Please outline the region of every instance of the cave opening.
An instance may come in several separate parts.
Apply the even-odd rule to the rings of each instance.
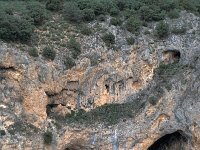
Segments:
[[[188,150],[189,147],[187,138],[182,133],[182,131],[176,131],[176,132],[169,134],[167,134],[159,139],[150,146],[147,150]]]
[[[108,94],[109,92],[109,85],[105,84],[106,90]]]
[[[164,63],[168,63],[166,64],[171,63],[178,62],[180,60],[181,56],[181,55],[180,51],[176,50],[167,50],[163,52],[163,59]]]
[[[49,116],[53,115],[54,112],[53,111],[54,108],[59,107],[57,106],[61,104],[49,104],[46,106],[46,110],[47,116]],[[64,106],[66,105],[62,104],[60,105]]]

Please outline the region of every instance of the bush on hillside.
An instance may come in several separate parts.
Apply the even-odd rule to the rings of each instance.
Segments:
[[[85,9],[81,12],[83,13],[83,17],[84,21],[93,21],[95,18],[95,14],[93,9]]]
[[[116,26],[120,26],[122,24],[122,20],[119,18],[113,18],[110,20],[110,24]]]
[[[53,139],[53,135],[52,132],[48,131],[43,134],[43,138],[44,144],[49,145],[51,144]]]
[[[105,43],[107,47],[108,45],[108,47],[115,43],[115,36],[110,32],[108,33],[107,33],[102,36],[102,39]]]
[[[19,16],[9,15],[4,13],[0,13],[0,38],[7,41],[19,41],[24,42],[29,41],[33,33],[33,27],[30,22],[23,18]]]
[[[115,16],[119,14],[120,12],[119,8],[118,7],[114,7],[110,9],[110,14],[111,16]]]
[[[56,56],[56,51],[52,49],[54,48],[52,48],[48,46],[44,48],[42,54],[44,58],[45,56],[45,58],[50,60],[54,60]]]
[[[27,6],[27,16],[32,18],[34,22],[35,25],[41,25],[45,20],[46,18],[47,20],[47,15],[45,9],[46,8],[42,5],[38,3],[33,3],[28,5]]]
[[[164,19],[165,15],[163,11],[160,10],[160,8],[154,5],[150,5],[152,6],[142,6],[139,11],[141,16],[141,20],[142,19],[146,21],[158,21]]]
[[[72,55],[72,56],[75,60],[81,53],[81,46],[79,42],[78,43],[74,37],[71,37],[68,42],[67,44],[67,48],[71,51]]]
[[[179,10],[175,9],[171,10],[168,12],[168,17],[172,19],[178,18],[179,16]]]
[[[140,18],[134,17],[132,17],[128,19],[126,25],[126,29],[130,32],[134,33],[138,31],[142,25],[142,22],[138,19]]]
[[[155,33],[158,38],[164,38],[168,36],[169,34],[169,27],[168,23],[167,23],[163,21],[162,21],[157,24],[155,29],[156,33]]]
[[[132,37],[128,37],[130,38],[126,38],[126,40],[128,44],[129,45],[133,45],[135,43],[135,39]]]
[[[74,66],[76,65],[75,62],[71,57],[67,56],[64,61],[64,63],[66,67],[66,69],[70,69]]]
[[[91,33],[92,35],[92,29],[90,28],[86,25],[81,25],[80,28],[80,33],[84,35],[88,35],[88,37]]]
[[[29,55],[33,57],[38,57],[39,56],[38,52],[36,48],[30,48],[29,51]]]
[[[64,4],[64,0],[47,0],[46,5],[46,9],[53,11],[58,11],[62,9]]]
[[[168,12],[173,9],[177,9],[179,6],[179,0],[159,0],[159,1],[157,5],[162,9],[160,10],[164,10]]]
[[[82,21],[83,15],[82,17],[82,13],[76,2],[67,2],[65,6],[64,7],[63,15],[65,19],[74,23],[78,23]]]
[[[106,21],[106,16],[102,14],[98,16],[98,20],[102,22],[105,21]]]

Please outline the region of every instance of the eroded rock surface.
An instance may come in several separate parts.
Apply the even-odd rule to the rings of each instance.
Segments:
[[[199,18],[183,11],[181,17],[175,21],[167,20],[172,25],[187,20],[183,23],[191,23],[194,25],[183,35],[171,35],[163,41],[155,39],[152,34],[148,35],[140,34],[137,38],[137,43],[133,46],[128,46],[123,42],[125,38],[121,30],[112,26],[107,28],[112,32],[117,33],[119,44],[123,46],[121,51],[117,51],[107,50],[101,46],[102,42],[92,46],[92,42],[99,36],[85,38],[85,41],[81,41],[87,49],[83,49],[82,54],[74,67],[70,70],[65,70],[63,64],[57,60],[50,62],[40,57],[33,60],[26,52],[23,52],[8,44],[0,42],[0,128],[1,132],[0,137],[0,149],[6,150],[15,149],[56,149],[61,150],[76,149],[123,150],[127,149],[140,150],[146,150],[156,141],[167,134],[175,133],[177,132],[185,137],[186,143],[189,149],[196,150],[200,149],[200,108],[200,82],[199,29]],[[143,104],[141,108],[137,111],[136,115],[121,120],[115,124],[109,125],[103,122],[86,125],[81,123],[67,124],[64,117],[82,109],[89,112],[106,104],[113,103],[119,104],[137,101]],[[100,63],[96,66],[91,66],[90,61],[85,55],[96,49],[101,57]],[[50,145],[43,144],[43,133],[48,130],[52,132],[53,138]],[[148,29],[152,33],[155,25]],[[21,121],[21,125],[16,123]]]

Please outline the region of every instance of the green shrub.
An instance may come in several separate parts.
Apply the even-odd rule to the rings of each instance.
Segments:
[[[80,33],[84,35],[88,35],[92,34],[92,32],[91,27],[90,29],[87,25],[84,25],[80,26]]]
[[[102,36],[102,40],[105,42],[106,46],[110,47],[111,45],[115,43],[115,36],[110,32],[108,33],[107,33]]]
[[[111,16],[115,16],[119,14],[120,12],[120,11],[117,7],[113,7],[112,9],[111,7],[110,14]]]
[[[150,5],[152,6],[142,6],[139,11],[140,11],[141,18],[146,21],[158,21],[164,19],[165,15],[164,12],[161,11],[160,8],[154,5]]]
[[[32,3],[28,5],[27,6],[27,15],[33,19],[35,25],[40,25],[45,21],[43,20],[47,19],[47,15],[45,9],[46,8],[42,5],[38,3]]]
[[[74,37],[71,37],[68,42],[67,44],[67,48],[71,51],[72,55],[72,56],[75,60],[81,53],[81,46],[79,42],[78,43]]]
[[[115,26],[120,26],[122,24],[122,20],[119,18],[113,18],[110,20],[110,24],[114,25]]]
[[[159,0],[158,4],[161,9],[167,11],[167,12],[173,9],[175,9],[179,7],[179,0]]]
[[[47,0],[46,5],[46,9],[53,11],[58,11],[62,9],[64,4],[64,0]]]
[[[175,9],[171,10],[168,12],[168,17],[172,19],[179,18],[180,14],[179,16],[179,10]]]
[[[133,9],[127,9],[122,12],[124,17],[126,18],[124,19],[127,19],[133,17],[134,14],[134,16],[139,13],[135,10]]]
[[[130,38],[126,38],[126,40],[128,44],[129,45],[133,45],[135,43],[135,39],[132,37],[128,37]]]
[[[49,47],[46,47],[44,48],[42,53],[43,57],[48,58],[46,59],[54,60],[56,56],[56,53],[52,48],[48,46]]]
[[[94,10],[96,16],[103,14],[104,15],[110,12],[110,11],[114,6],[114,5],[113,1],[109,0],[111,1],[105,0],[95,0],[91,1],[92,5],[92,9]]]
[[[17,133],[21,134],[19,135],[31,136],[35,134],[36,132],[40,132],[38,131],[40,130],[31,124],[25,123],[27,122],[22,122],[21,120],[19,121],[19,120],[17,121],[13,124],[9,126],[7,130],[11,135],[15,135]]]
[[[64,7],[63,14],[64,18],[69,21],[76,23],[80,23],[81,22],[83,17],[82,12],[78,6],[79,5],[75,2],[67,2]]]
[[[139,19],[139,18],[136,17],[132,17],[128,19],[126,25],[126,29],[130,32],[134,33],[138,31],[141,27],[142,23]]]
[[[44,144],[49,145],[51,144],[53,139],[53,135],[52,132],[48,131],[44,133],[43,136],[43,140]]]
[[[83,17],[84,21],[91,21],[95,19],[95,17],[94,10],[92,9],[85,9],[81,12],[83,13]]]
[[[36,48],[30,48],[29,51],[29,55],[33,57],[38,57],[38,55],[39,57],[38,52]]]
[[[184,26],[182,27],[175,27],[171,29],[171,31],[172,33],[177,35],[181,34],[185,34],[187,30],[188,29]]]
[[[168,36],[169,34],[169,27],[168,23],[167,23],[163,21],[159,22],[156,26],[155,31],[156,32],[155,35],[159,38],[164,38]]]
[[[13,15],[9,15],[4,13],[0,13],[0,38],[7,41],[19,41],[24,42],[29,41],[33,33],[33,27],[30,22],[25,19]]]
[[[88,112],[83,111],[85,110],[80,110],[76,113],[73,115],[67,116],[66,119],[67,123],[88,124],[90,125],[95,123],[97,122],[104,123],[107,125],[111,125],[115,124],[119,122],[123,119],[124,120],[131,118],[134,118],[140,110],[144,107],[144,103],[140,100],[138,99],[136,100],[131,101],[133,102],[129,102],[121,104],[106,104],[96,108]]]
[[[102,14],[98,16],[98,20],[102,22],[105,21],[106,21],[106,16]]]
[[[5,13],[9,15],[13,15],[13,9],[10,7],[6,7],[4,11],[5,11]]]
[[[71,57],[67,56],[64,61],[64,63],[66,67],[66,69],[70,69],[74,66],[76,65],[75,62]]]
[[[196,9],[194,1],[190,0],[180,0],[180,5],[186,10],[193,11],[197,11],[197,7]]]
[[[148,99],[150,104],[152,105],[156,105],[158,101],[158,98],[154,96],[150,96],[149,99]]]

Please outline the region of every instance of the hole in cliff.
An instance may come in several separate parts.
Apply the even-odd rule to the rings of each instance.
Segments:
[[[53,109],[57,107],[59,107],[57,106],[61,104],[49,104],[46,106],[46,110],[47,116],[52,116],[54,112]],[[64,106],[66,105],[62,104],[60,105]]]
[[[109,92],[109,85],[106,84],[105,86],[107,91],[108,94]]]
[[[180,60],[181,55],[180,51],[176,50],[167,50],[163,52],[163,62],[167,64],[176,62]]]
[[[182,131],[176,131],[176,132],[169,134],[167,134],[159,139],[152,145],[147,149],[149,150],[188,150],[189,146],[188,148],[188,141],[186,137],[182,134]]]

